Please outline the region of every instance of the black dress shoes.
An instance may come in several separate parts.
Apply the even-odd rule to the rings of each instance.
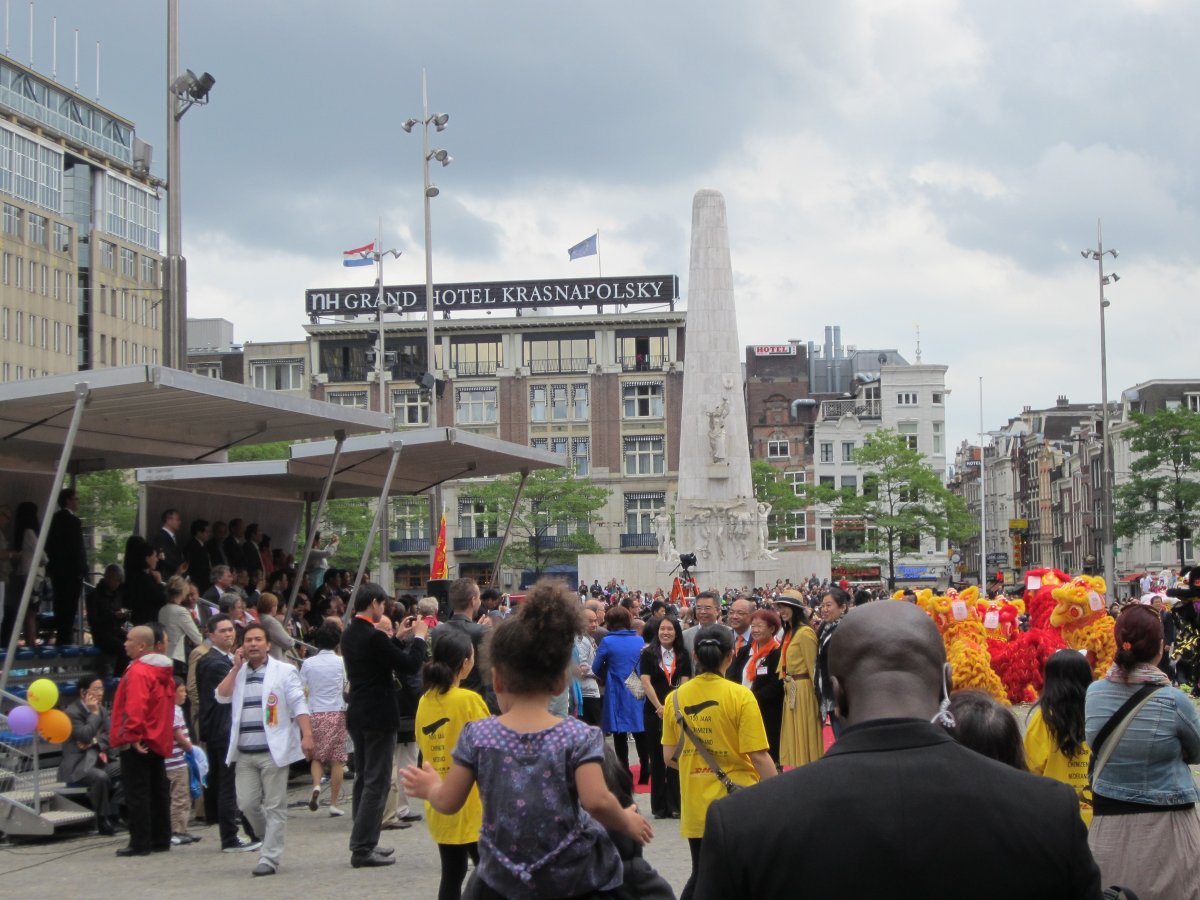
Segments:
[[[126,846],[115,851],[115,855],[122,858],[131,857],[149,856],[151,852],[150,850],[146,850],[136,849],[132,847]]]
[[[396,861],[394,857],[372,851],[370,854],[352,855],[351,864],[353,868],[370,867],[380,867],[394,865]]]

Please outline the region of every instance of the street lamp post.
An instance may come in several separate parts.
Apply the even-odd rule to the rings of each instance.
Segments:
[[[186,286],[186,263],[181,253],[181,208],[180,121],[191,106],[207,104],[215,80],[207,71],[198,77],[189,69],[180,74],[178,59],[179,51],[178,0],[167,0],[168,10],[167,35],[167,250],[164,275],[163,330],[163,364],[168,367],[182,369],[186,367],[186,323],[187,309]]]
[[[450,116],[445,113],[429,114],[426,73],[423,68],[421,81],[422,95],[421,119],[409,118],[401,126],[409,134],[415,126],[420,125],[422,131],[424,233],[425,272],[426,276],[426,371],[421,388],[429,393],[428,425],[431,429],[437,426],[437,375],[435,368],[434,300],[432,256],[431,201],[440,191],[430,178],[430,161],[435,160],[445,168],[453,159],[445,149],[429,149],[429,128],[432,124],[437,132],[444,131]],[[440,486],[431,491],[429,509],[430,560],[431,572],[440,517]]]
[[[1101,222],[1097,222],[1097,248],[1081,250],[1081,256],[1085,259],[1097,261],[1099,291],[1101,374],[1102,385],[1101,504],[1102,532],[1101,567],[1108,590],[1114,593],[1115,556],[1112,533],[1113,517],[1112,464],[1110,432],[1110,415],[1107,384],[1106,325],[1106,310],[1109,305],[1104,293],[1105,286],[1121,280],[1116,272],[1106,275],[1104,271],[1104,255],[1109,254],[1115,259],[1119,255],[1116,249],[1103,249]]]

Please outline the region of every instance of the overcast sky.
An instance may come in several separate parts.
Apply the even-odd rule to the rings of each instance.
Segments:
[[[1105,245],[1118,247],[1120,283],[1109,288],[1109,394],[1150,378],[1200,376],[1194,342],[1200,270],[1197,100],[1200,7],[1188,0],[975,3],[938,0],[713,3],[387,2],[383,0],[182,0],[181,64],[217,77],[211,103],[183,120],[183,210],[191,315],[232,319],[239,342],[301,338],[304,288],[372,283],[372,269],[343,270],[340,251],[373,240],[382,216],[384,245],[405,251],[385,272],[388,283],[423,282],[420,138],[399,125],[420,110],[420,71],[428,70],[431,110],[451,113],[450,127],[437,139],[456,159],[434,176],[442,191],[433,206],[435,280],[460,281],[595,275],[595,259],[568,262],[565,249],[598,229],[605,275],[678,273],[686,298],[691,198],[697,189],[714,188],[726,195],[742,343],[821,339],[824,325],[841,324],[845,344],[896,348],[913,360],[919,326],[923,361],[948,364],[948,428],[953,444],[979,431],[978,378],[984,377],[986,429],[996,429],[1025,405],[1100,401],[1097,267],[1079,257],[1103,219]],[[58,16],[58,79],[72,85],[74,28],[80,29],[80,91],[95,96],[95,42],[101,41],[100,101],[136,123],[139,136],[155,145],[155,173],[165,173],[165,0],[38,0],[34,10],[34,66],[51,70],[51,16]],[[29,60],[29,7],[13,0],[10,54]]]

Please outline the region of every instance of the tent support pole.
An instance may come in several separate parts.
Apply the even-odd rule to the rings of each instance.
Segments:
[[[311,501],[306,501],[306,508],[308,518],[304,553],[292,584],[284,621],[289,621],[293,612],[303,575],[306,571],[315,542],[316,534],[312,526],[314,520],[311,515]],[[315,521],[320,522],[324,514],[333,480],[336,472],[346,435],[345,430],[336,430],[335,435],[336,443],[318,503]]]
[[[360,587],[371,555],[375,539],[380,530],[381,520],[386,511],[386,501],[389,496],[403,445],[403,440],[396,438],[392,443],[392,455],[388,470],[383,484],[374,518],[363,551],[355,578],[352,584],[352,600],[346,611],[345,619],[348,623],[353,613],[353,597]]]
[[[511,530],[517,509],[521,501],[526,483],[530,473],[528,467],[520,470],[521,476],[509,515],[491,575],[490,583],[494,588],[498,583],[498,578],[507,546],[509,542]]]

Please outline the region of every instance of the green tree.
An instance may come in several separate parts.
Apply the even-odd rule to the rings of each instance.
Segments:
[[[510,537],[504,560],[509,565],[541,574],[550,565],[573,563],[580,553],[600,553],[602,549],[589,530],[595,514],[606,504],[610,491],[578,477],[569,468],[534,470],[528,477],[522,497],[514,515]],[[485,520],[494,525],[497,534],[502,534],[520,482],[520,475],[514,474],[471,489],[470,496],[486,508]],[[485,560],[494,561],[499,550],[499,543],[483,548],[477,552]]]
[[[1185,542],[1200,530],[1200,481],[1195,477],[1200,461],[1200,414],[1182,408],[1161,410],[1151,414],[1132,412],[1133,425],[1128,432],[1129,445],[1135,457],[1131,465],[1131,479],[1115,490],[1114,534],[1118,537],[1133,538],[1146,533],[1154,541],[1175,542],[1180,568],[1185,564]]]
[[[880,429],[869,436],[861,447],[854,451],[855,462],[865,470],[862,495],[840,490],[832,505],[840,516],[862,518],[864,525],[875,528],[874,547],[887,567],[889,588],[895,590],[895,565],[897,555],[917,549],[923,536],[958,542],[967,539],[976,532],[977,525],[962,499],[954,495],[943,485],[935,472],[926,464],[924,455],[909,446],[906,437],[886,429]]]
[[[229,462],[288,459],[290,442],[281,441],[267,443],[247,445],[239,445],[231,448],[228,452]]]
[[[839,491],[806,483],[795,486],[780,478],[780,471],[765,460],[758,459],[751,462],[751,473],[754,495],[757,501],[769,503],[772,509],[769,536],[772,541],[780,540],[788,532],[790,513],[798,512],[820,503],[832,503],[840,499]]]
[[[87,545],[94,547],[93,564],[97,570],[110,564],[122,562],[126,540],[134,532],[137,506],[137,489],[129,470],[108,470],[85,474],[78,477],[76,485],[80,503],[79,512]]]
[[[323,543],[336,533],[340,538],[337,553],[329,561],[329,565],[336,568],[357,569],[374,518],[376,501],[366,498],[342,498],[329,501],[319,526]]]

